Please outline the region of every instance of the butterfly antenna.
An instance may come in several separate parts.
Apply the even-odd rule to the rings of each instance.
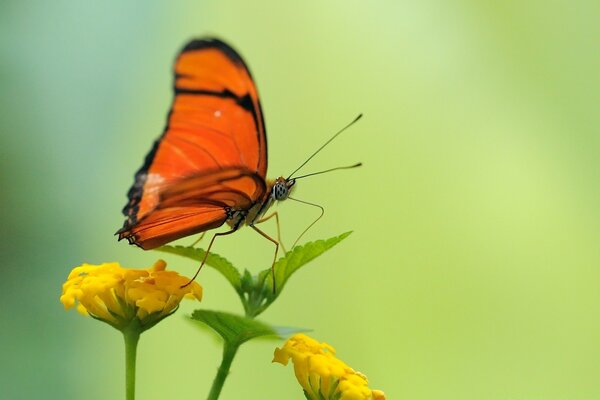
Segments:
[[[358,163],[348,166],[337,167],[326,170],[308,174],[293,178],[295,180],[307,177],[321,174],[337,170],[346,169],[350,169],[362,166],[362,162],[358,162]]]
[[[291,247],[291,249],[293,249],[299,241],[309,229],[319,221],[323,216],[325,211],[323,207],[317,204],[316,204],[301,200],[290,197],[288,197],[288,199],[293,200],[297,202],[312,206],[319,208],[321,212],[319,216],[300,234]]]
[[[340,130],[336,133],[327,141],[320,147],[309,157],[295,170],[288,176],[287,180],[291,179],[293,175],[297,172],[305,165],[325,147],[339,135],[355,123],[360,119],[362,118],[363,114],[361,113],[351,122],[345,126]]]

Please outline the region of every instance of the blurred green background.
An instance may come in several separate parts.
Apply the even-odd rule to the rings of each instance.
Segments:
[[[268,129],[270,176],[286,175],[336,130],[362,111],[366,117],[312,162],[305,172],[362,161],[365,167],[299,181],[295,197],[324,205],[327,215],[305,238],[312,241],[353,229],[355,234],[298,274],[262,320],[276,324],[314,328],[313,336],[336,347],[340,358],[369,376],[372,387],[385,390],[390,399],[586,400],[600,398],[600,248],[597,241],[600,224],[600,112],[600,3],[596,1],[511,1],[247,2],[243,1],[109,2],[0,2],[0,235],[3,276],[0,280],[1,348],[0,399],[117,399],[123,396],[123,349],[120,334],[104,325],[63,310],[58,298],[69,269],[83,262],[117,261],[141,268],[164,256],[118,243],[112,235],[122,222],[121,209],[134,174],[154,139],[161,133],[171,98],[171,64],[178,49],[190,38],[210,34],[228,40],[247,60],[258,84]],[[204,399],[221,356],[216,339],[190,325],[183,316],[196,306],[189,302],[178,313],[141,337],[138,365],[138,399]],[[221,398],[226,399],[302,399],[291,368],[270,363],[276,342],[256,341],[242,347]],[[256,271],[269,266],[273,246],[248,229],[218,242],[214,251]],[[198,279],[205,289],[204,308],[241,312],[235,293],[215,271],[206,268]],[[312,208],[287,202],[280,205],[284,238],[290,243],[316,213]],[[166,257],[170,267],[191,275],[197,266],[176,256]]]

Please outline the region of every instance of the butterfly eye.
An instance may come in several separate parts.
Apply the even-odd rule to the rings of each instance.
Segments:
[[[288,188],[285,182],[276,182],[273,187],[272,192],[272,197],[276,200],[285,200],[288,196]]]

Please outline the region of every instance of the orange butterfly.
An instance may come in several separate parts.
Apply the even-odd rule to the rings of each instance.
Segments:
[[[126,220],[123,227],[117,232],[120,240],[124,239],[144,249],[152,249],[180,238],[219,227],[227,222],[231,230],[214,235],[207,249],[207,255],[216,236],[231,234],[245,223],[276,245],[275,261],[279,243],[254,225],[278,214],[263,217],[273,202],[287,199],[296,179],[280,177],[273,181],[266,181],[267,161],[267,144],[264,121],[256,87],[247,66],[235,50],[218,39],[202,39],[189,42],[178,55],[174,68],[174,99],[163,135],[156,142],[135,176],[135,181],[128,193],[129,200],[123,210]]]

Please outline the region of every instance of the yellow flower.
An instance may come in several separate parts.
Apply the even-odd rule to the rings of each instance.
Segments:
[[[202,289],[198,283],[194,282],[182,288],[190,280],[173,271],[165,271],[166,263],[160,259],[149,269],[124,269],[117,263],[106,263],[99,265],[84,264],[72,270],[67,280],[63,285],[63,295],[59,298],[67,310],[75,306],[80,313],[91,316],[108,323],[121,331],[133,323],[139,324],[141,330],[146,330],[164,318],[176,311],[183,297],[191,297],[201,301]]]
[[[320,343],[304,334],[296,334],[287,341],[283,347],[275,350],[273,362],[278,362],[286,366],[290,358],[294,365],[295,374],[307,397],[312,400],[385,400],[385,395],[382,391],[369,389],[367,377],[354,370],[335,357],[335,349],[326,343]]]

